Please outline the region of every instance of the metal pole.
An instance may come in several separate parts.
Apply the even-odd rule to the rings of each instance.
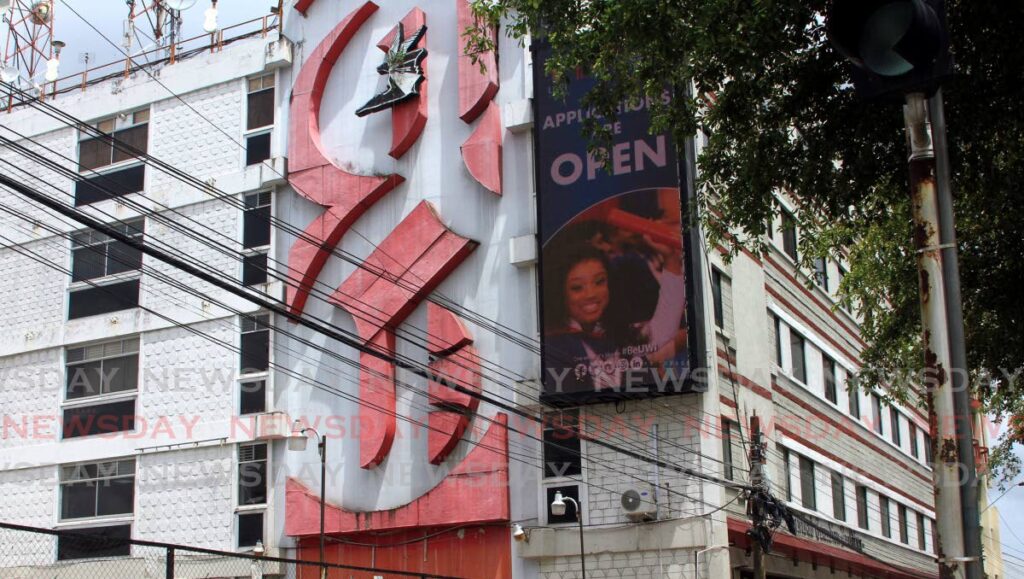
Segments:
[[[925,371],[925,387],[930,413],[929,419],[933,436],[934,452],[933,479],[935,490],[937,549],[940,578],[945,579],[965,579],[963,560],[965,554],[960,491],[960,458],[955,424],[956,412],[948,369],[953,367],[950,350],[940,235],[935,156],[924,94],[914,93],[906,95],[904,116],[910,149],[909,166],[914,233],[913,237],[919,276]]]
[[[165,579],[174,579],[175,573],[175,550],[172,548],[167,548],[166,552],[165,569]]]
[[[956,413],[956,425],[958,448],[963,464],[963,480],[960,488],[965,554],[967,558],[966,575],[967,579],[983,579],[983,568],[980,517],[979,487],[974,456],[974,432],[966,353],[959,268],[945,118],[943,95],[941,89],[929,100],[929,110],[932,126],[936,163],[937,193],[939,212],[939,236],[942,258],[951,359],[953,400]]]
[[[763,461],[764,455],[761,451],[762,444],[761,439],[762,434],[760,428],[759,417],[755,414],[750,419],[751,437],[750,458],[750,478],[751,486],[755,488],[755,492],[759,495],[761,491],[768,491],[763,471]],[[753,572],[754,579],[766,579],[766,570],[763,551],[759,540],[751,541]],[[760,496],[754,496],[751,501],[754,517],[753,523],[756,527],[761,524],[761,508],[755,502],[760,500]]]
[[[320,572],[321,579],[326,579],[327,575],[327,569],[325,563],[325,506],[326,498],[325,494],[326,490],[326,437],[318,434],[319,438],[318,447],[321,463],[321,481],[320,504],[319,554],[321,573]]]
[[[584,540],[584,529],[580,504],[574,500],[576,508],[576,512],[579,528],[580,551],[581,567],[581,578],[586,579],[585,553]]]

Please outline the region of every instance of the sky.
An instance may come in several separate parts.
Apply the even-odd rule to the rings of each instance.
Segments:
[[[88,54],[90,67],[122,60],[124,56],[119,51],[124,33],[128,10],[125,0],[55,0],[54,21],[54,38],[67,44],[61,59],[60,73],[61,77],[81,71],[87,67],[83,55]],[[998,500],[998,509],[1002,518],[1001,535],[1008,575],[1024,577],[1024,522],[1024,487],[1015,487],[998,499],[1002,491],[995,489],[989,492],[990,500]],[[268,14],[274,0],[218,0],[218,23],[222,28]],[[211,6],[209,0],[196,0],[194,6],[183,12],[183,38],[189,38],[203,34],[204,11]],[[90,27],[90,23],[118,46],[113,46]],[[1024,458],[1024,449],[1018,449],[1018,454]],[[74,11],[78,13],[89,22],[84,22]],[[143,0],[138,0],[138,6],[143,5]],[[133,48],[139,50],[138,43]],[[1015,523],[1011,527],[1006,522]]]
[[[123,60],[124,56],[119,52],[129,11],[125,0],[54,0],[54,39],[67,43],[61,58],[60,77],[85,70],[86,66],[82,55],[89,54],[89,67]],[[247,21],[268,14],[272,5],[276,5],[276,0],[219,0],[217,5],[218,23],[222,27]],[[195,0],[194,6],[182,12],[183,26],[182,36],[187,39],[203,34],[204,13],[211,5],[210,0]],[[116,44],[117,49],[91,29],[90,23]],[[137,11],[153,0],[137,0]],[[150,27],[144,18],[139,21],[139,26]],[[89,24],[85,23],[75,12],[88,20]],[[140,48],[137,42],[132,49],[136,51]]]

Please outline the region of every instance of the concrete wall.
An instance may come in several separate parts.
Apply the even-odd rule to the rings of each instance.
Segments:
[[[236,315],[146,274],[142,276],[141,305],[159,312],[159,316],[137,309],[68,321],[66,311],[69,276],[19,254],[12,246],[32,251],[63,268],[70,267],[70,242],[2,212],[0,231],[11,240],[0,242],[0,325],[6,329],[0,343],[0,403],[5,417],[0,445],[6,452],[0,468],[0,520],[36,526],[72,528],[98,522],[94,519],[59,524],[58,466],[83,461],[136,457],[133,537],[227,550],[235,548],[236,443],[252,437],[238,420],[237,347],[239,330]],[[245,116],[246,76],[265,72],[268,40],[257,37],[162,68],[158,77],[163,86],[142,74],[59,96],[50,102],[86,122],[146,107],[151,111],[148,153],[240,200],[242,192],[270,188],[270,172],[245,165],[242,137]],[[64,349],[78,344],[136,334],[140,337],[140,365],[136,431],[117,435],[61,440],[59,431],[64,382]],[[145,192],[130,198],[235,251],[240,247],[241,210],[151,168],[147,168]],[[3,125],[33,137],[72,160],[63,162],[76,169],[78,132],[24,106],[4,116]],[[238,261],[147,218],[146,239],[181,251],[236,279],[241,269]],[[147,256],[143,264],[248,312],[256,309]],[[7,190],[0,192],[0,203],[26,212],[66,233],[82,227],[52,216]],[[62,189],[44,191],[66,202],[73,186],[4,148],[0,155]],[[117,201],[102,201],[85,209],[102,220],[129,219],[139,213]],[[30,559],[0,561],[1,565],[51,563],[55,551],[43,549]],[[44,184],[26,177],[25,182],[40,189]],[[280,292],[279,284],[268,284],[268,292]],[[164,204],[181,213],[173,216]]]

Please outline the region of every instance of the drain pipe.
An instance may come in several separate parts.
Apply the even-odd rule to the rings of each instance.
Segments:
[[[727,545],[714,545],[701,550],[695,552],[694,557],[694,565],[695,576],[699,579],[700,575],[699,566],[699,555],[706,552],[716,549],[727,548],[730,546],[726,544]]]

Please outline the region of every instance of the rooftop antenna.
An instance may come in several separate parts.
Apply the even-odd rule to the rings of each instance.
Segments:
[[[6,34],[5,47],[0,77],[5,82],[31,87],[41,80],[46,73],[55,70],[55,65],[47,65],[55,59],[55,47],[63,47],[63,43],[54,42],[53,32],[54,14],[53,0],[0,0],[0,13],[3,17],[4,25],[1,29]]]
[[[125,25],[123,44],[130,54],[134,38],[140,41],[139,52],[145,52],[154,48],[167,48],[167,55],[171,57],[172,49],[180,39],[182,22],[181,13],[195,5],[197,0],[127,0],[129,15]]]

